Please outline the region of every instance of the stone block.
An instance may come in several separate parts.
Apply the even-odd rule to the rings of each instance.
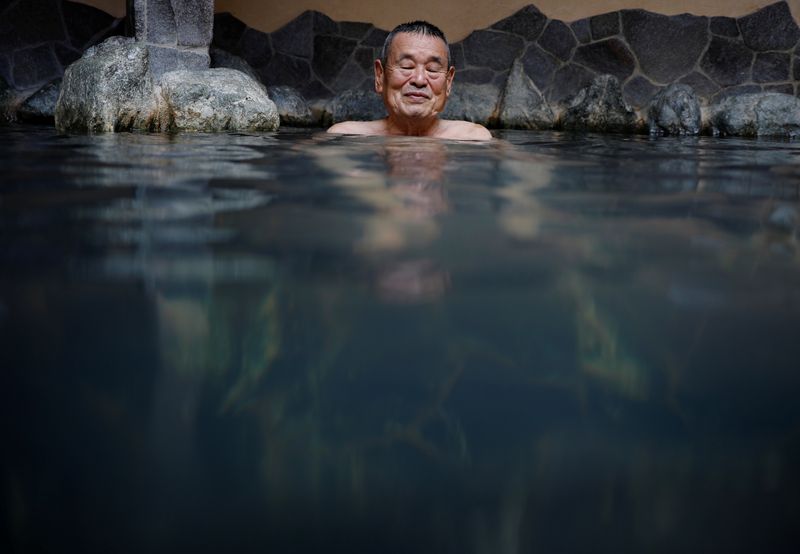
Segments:
[[[787,53],[775,52],[757,53],[752,70],[752,80],[756,83],[765,83],[787,81],[790,77],[790,69],[791,55]]]
[[[508,128],[527,129],[551,129],[555,119],[552,110],[544,99],[541,93],[530,78],[526,74],[522,65],[518,60],[513,66],[506,84],[500,108],[499,121],[500,126]]]
[[[61,78],[46,85],[23,102],[17,112],[17,116],[21,121],[38,122],[53,122],[55,110],[60,91],[61,83]]]
[[[464,83],[459,86],[454,86],[445,108],[441,115],[443,119],[465,120],[485,125],[492,126],[496,123],[498,104],[500,100],[500,88],[493,84],[478,84]]]
[[[521,60],[526,74],[535,84],[541,90],[545,90],[551,82],[554,73],[561,65],[555,57],[545,51],[535,44],[530,44],[522,56]]]
[[[358,47],[355,51],[353,59],[358,63],[362,70],[367,74],[373,74],[374,70],[374,61],[380,56],[380,52],[377,48],[369,47]]]
[[[800,57],[795,54],[793,62],[793,70],[792,72],[793,76],[793,80],[798,81],[800,81]]]
[[[335,95],[330,89],[317,79],[312,79],[303,84],[299,91],[304,97],[310,101],[316,101],[330,98]]]
[[[591,26],[588,18],[573,21],[570,25],[572,31],[579,43],[584,44],[591,42],[592,39],[591,34]]]
[[[712,33],[721,36],[735,38],[739,36],[740,34],[736,19],[729,17],[710,17],[709,28]]]
[[[275,54],[271,45],[269,35],[260,31],[248,27],[242,34],[238,42],[238,48],[232,52],[239,54],[248,64],[255,68],[268,65]]]
[[[361,46],[370,46],[375,47],[382,48],[387,37],[389,33],[381,29],[373,28],[361,41]]]
[[[783,83],[785,84],[765,85],[763,88],[764,92],[771,92],[792,95],[794,94],[794,85],[790,83]]]
[[[559,123],[562,128],[566,130],[602,132],[631,132],[636,130],[637,120],[635,113],[624,101],[619,81],[611,75],[602,75],[597,77],[586,87],[582,89],[573,98],[566,109],[561,115]]]
[[[310,11],[313,15],[313,32],[316,34],[339,34],[339,26],[329,17],[323,13],[315,11]]]
[[[453,44],[450,44],[450,57],[451,55],[450,65],[456,67],[456,69],[461,69],[466,67],[466,62],[463,47],[461,43],[457,43]]]
[[[569,61],[577,42],[572,32],[568,26],[559,20],[550,20],[537,42],[541,47],[562,61]]]
[[[715,102],[719,102],[724,99],[735,96],[740,96],[746,94],[753,94],[762,92],[762,87],[759,85],[747,84],[749,85],[741,85],[722,88],[718,93],[713,96],[712,101]]]
[[[557,70],[554,75],[550,86],[545,92],[547,99],[550,103],[561,103],[568,100],[576,94],[583,88],[589,85],[596,75],[595,73],[579,65],[570,63]]]
[[[312,67],[317,76],[327,84],[331,86],[332,82],[349,60],[358,43],[356,40],[336,36],[326,35],[316,35],[313,40],[313,56]]]
[[[722,86],[737,85],[751,80],[751,68],[754,56],[753,51],[737,41],[721,37],[714,36],[700,65],[704,72],[718,84]]]
[[[167,0],[133,0],[134,4],[135,24],[135,35],[137,40],[147,43],[169,46],[177,46],[177,28],[175,16],[171,2]]]
[[[456,75],[456,83],[469,83],[478,84],[493,83],[496,73],[489,69],[483,68],[478,68],[476,69],[469,69],[458,71]]]
[[[692,70],[708,44],[708,18],[685,14],[670,17],[639,10],[623,10],[621,13],[623,32],[634,54],[638,60],[642,73],[652,81],[658,83],[670,83]]]
[[[547,22],[547,17],[543,14],[533,5],[528,5],[506,18],[495,23],[491,28],[512,33],[521,37],[528,41],[533,41],[537,40],[544,29]]]
[[[786,1],[782,1],[762,8],[756,12],[738,19],[738,26],[741,31],[744,42],[749,48],[758,51],[788,50],[794,48],[800,38],[800,29],[793,17]]]
[[[345,65],[331,84],[331,88],[337,93],[352,89],[360,89],[368,76],[355,61],[351,60]],[[368,90],[372,90],[371,86]]]
[[[679,83],[689,85],[698,94],[701,99],[708,99],[714,96],[720,89],[720,87],[703,74],[695,71],[681,78]]]
[[[366,36],[374,27],[369,23],[350,21],[344,21],[339,23],[339,34],[348,38],[360,40]]]
[[[624,42],[616,38],[612,38],[581,46],[577,49],[573,58],[573,62],[581,64],[600,74],[610,74],[615,76],[618,80],[623,81],[631,75],[635,68],[635,60]]]
[[[218,47],[234,54],[239,54],[238,46],[241,38],[247,27],[243,22],[228,12],[216,14],[214,18],[213,31],[213,44]]]
[[[469,65],[479,67],[486,67],[496,70],[504,70],[509,68],[524,46],[524,42],[520,37],[510,33],[490,30],[481,30],[473,32],[462,41],[466,61]]]
[[[73,63],[81,57],[81,51],[78,50],[66,44],[56,43],[53,48],[54,52],[59,63],[64,68]]]
[[[13,82],[16,89],[23,89],[41,85],[61,76],[62,68],[57,59],[50,44],[43,44],[35,47],[16,51],[13,55]]]
[[[284,85],[293,87],[300,90],[312,79],[312,74],[309,62],[303,59],[293,57],[278,53],[275,53],[266,66],[257,67],[256,70],[262,82],[268,86]]]
[[[307,11],[302,14],[271,34],[272,45],[276,52],[300,57],[310,59],[314,54],[314,36],[315,12]]]
[[[268,92],[270,99],[275,103],[280,119],[281,126],[307,127],[320,125],[320,122],[314,117],[311,109],[308,103],[298,91],[291,87],[279,86],[277,87],[269,87]]]
[[[648,122],[651,134],[686,135],[696,135],[700,133],[701,127],[701,111],[699,99],[691,87],[684,84],[673,84],[660,91],[653,100],[648,112]]]
[[[66,38],[57,0],[23,0],[9,7],[0,19],[0,52],[10,53],[18,49],[40,44],[46,42],[56,42],[65,40]]]
[[[67,32],[69,42],[73,47],[82,51],[91,44],[93,38],[112,26],[115,21],[113,17],[101,10],[88,5],[75,2],[65,1],[62,4],[63,21]]]
[[[237,70],[249,76],[257,82],[260,82],[260,78],[255,70],[242,58],[213,45],[209,50],[211,68],[227,68]]]
[[[641,109],[649,105],[652,100],[659,92],[662,88],[652,83],[640,74],[628,80],[623,87],[623,99],[633,107]]]
[[[762,136],[779,136],[789,138],[800,136],[800,100],[790,95],[775,93],[754,93],[725,98],[713,107],[711,121],[715,134],[757,137]]]
[[[379,119],[386,117],[386,110],[381,97],[374,92],[348,90],[339,94],[328,103],[325,110],[325,124],[336,123],[349,120],[368,121]]]
[[[616,35],[620,34],[621,29],[620,22],[620,15],[618,11],[595,16],[590,18],[591,36],[593,40],[601,40]]]
[[[200,70],[209,68],[210,64],[210,57],[207,51],[197,50],[199,51],[183,50],[171,47],[166,47],[147,44],[149,66],[152,76],[157,80],[163,75],[168,72],[180,69],[193,70]]]
[[[170,0],[176,20],[177,34],[177,46],[188,48],[207,48],[211,43],[213,31],[213,20],[214,4],[213,0]]]

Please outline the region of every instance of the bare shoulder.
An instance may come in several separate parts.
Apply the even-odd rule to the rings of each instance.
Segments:
[[[383,132],[384,124],[383,120],[377,120],[375,121],[346,121],[335,124],[327,129],[327,133],[358,135],[371,135],[386,134]]]
[[[441,132],[441,138],[460,140],[464,140],[485,141],[493,138],[490,132],[484,126],[470,122],[464,121],[452,121],[447,121]]]

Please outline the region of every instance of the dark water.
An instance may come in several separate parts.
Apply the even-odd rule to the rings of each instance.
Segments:
[[[356,139],[287,131],[266,135],[117,135],[67,138],[42,127],[0,131],[0,363],[2,548],[3,552],[441,552],[464,553],[585,552],[797,552],[800,515],[800,143],[512,133],[490,145],[402,139]]]

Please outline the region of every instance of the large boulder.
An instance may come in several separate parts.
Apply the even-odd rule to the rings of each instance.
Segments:
[[[500,98],[500,90],[496,85],[489,83],[484,84],[462,83],[455,83],[445,108],[441,115],[442,119],[470,121],[484,125],[494,126],[497,121],[498,106]]]
[[[554,122],[554,115],[552,110],[537,87],[527,75],[521,62],[517,61],[513,65],[507,82],[500,109],[499,123],[503,127],[521,129],[551,129]]]
[[[323,124],[337,123],[350,120],[367,121],[386,118],[386,110],[381,97],[373,91],[357,90],[348,90],[337,95],[327,104],[323,118]]]
[[[167,72],[161,78],[161,91],[170,122],[170,129],[181,131],[200,131],[205,132],[228,131],[269,131],[276,130],[280,124],[276,107],[260,84],[239,71],[227,68],[215,68],[203,70],[182,70]]]
[[[688,135],[698,135],[701,129],[701,110],[699,100],[697,96],[689,85],[681,84],[673,84],[664,89],[656,95],[648,111],[648,121],[651,134]]]
[[[152,129],[160,126],[158,100],[148,65],[148,56],[146,47],[130,38],[112,37],[104,42],[87,50],[81,58],[66,69],[55,112],[55,126],[61,132],[108,132],[135,129]]]
[[[17,116],[21,121],[38,122],[52,122],[61,87],[62,79],[59,79],[47,84],[23,102],[17,112]]]
[[[624,101],[621,87],[617,78],[611,75],[602,75],[597,77],[586,87],[580,90],[573,98],[566,109],[562,114],[559,122],[561,127],[566,130],[572,130],[602,132],[633,132],[638,129],[636,113]]]
[[[268,93],[271,99],[276,105],[279,114],[281,125],[300,127],[305,127],[316,126],[320,124],[317,117],[316,119],[308,103],[302,95],[294,88],[287,86],[275,86],[273,87],[268,87]]]
[[[771,136],[795,137],[800,136],[800,100],[792,95],[770,92],[737,95],[726,97],[716,105],[712,107],[710,121],[714,134],[725,135],[754,137]]]
[[[212,46],[209,50],[210,58],[210,64],[211,68],[228,68],[238,70],[247,75],[257,82],[260,82],[259,76],[249,63],[242,58],[220,48]]]

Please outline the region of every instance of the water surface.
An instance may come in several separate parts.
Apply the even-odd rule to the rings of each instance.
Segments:
[[[276,134],[60,136],[46,127],[13,127],[0,130],[0,400],[4,441],[0,458],[4,551],[171,552],[182,550],[285,552],[790,552],[797,543],[800,514],[800,248],[800,143],[509,132],[484,145],[420,139],[331,137],[317,132],[283,130]]]

